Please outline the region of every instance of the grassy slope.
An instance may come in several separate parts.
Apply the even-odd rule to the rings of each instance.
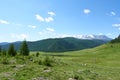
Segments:
[[[61,53],[61,56],[63,53],[64,57],[63,55],[62,58],[64,61],[68,61],[69,63],[71,60],[71,65],[72,63],[74,64],[73,68],[74,67],[79,70],[79,69],[83,69],[85,70],[87,69],[99,74],[101,77],[102,75],[102,80],[104,79],[105,80],[120,80],[120,61],[119,63],[120,59],[120,44],[106,44],[95,48],[82,50],[81,51],[77,51],[71,52]],[[78,65],[80,66],[77,66]]]
[[[62,53],[45,53],[41,52],[41,55],[38,57],[32,56],[34,61],[34,62],[29,61],[29,57],[25,57],[25,60],[21,60],[20,57],[10,58],[8,58],[10,62],[14,62],[16,63],[2,64],[0,62],[0,79],[3,80],[31,80],[34,78],[47,78],[50,80],[67,80],[70,78],[80,78],[77,80],[120,80],[120,48],[120,44],[107,44],[91,49],[87,49],[79,51],[68,52]],[[53,67],[48,67],[44,65],[39,65],[38,62],[39,60],[43,60],[45,56],[42,56],[45,54],[54,55],[54,61]],[[48,70],[48,72],[45,72],[45,70]],[[33,54],[35,53],[31,53],[31,55]],[[51,57],[52,58],[53,60],[53,57]]]

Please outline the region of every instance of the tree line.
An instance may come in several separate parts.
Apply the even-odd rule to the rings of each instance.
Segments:
[[[111,43],[120,43],[120,34],[118,37],[112,40],[111,39]]]
[[[7,51],[3,49],[3,51],[0,45],[0,53],[3,55],[16,56],[17,55],[17,51],[15,50],[14,45],[12,42],[9,46],[9,47]],[[24,40],[21,45],[19,51],[19,55],[28,56],[29,54],[29,50],[26,40]]]

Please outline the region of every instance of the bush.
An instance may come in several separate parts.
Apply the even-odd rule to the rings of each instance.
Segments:
[[[3,57],[1,61],[2,64],[9,64],[9,59],[8,61],[7,57]]]
[[[39,56],[39,52],[37,52],[36,55],[37,58]]]
[[[46,56],[44,59],[43,64],[46,66],[52,66],[52,63],[51,65],[52,61],[49,56]]]
[[[39,65],[42,65],[42,61],[40,59],[38,62]]]
[[[73,79],[78,80],[84,80],[84,79],[78,72],[74,72],[73,77]]]
[[[77,80],[84,80],[84,78],[83,77],[78,75],[74,75],[74,79]]]

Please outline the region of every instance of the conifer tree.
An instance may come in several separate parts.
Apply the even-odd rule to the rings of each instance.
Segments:
[[[118,37],[112,40],[111,39],[111,43],[119,43],[120,41],[120,34]]]
[[[29,54],[29,50],[26,40],[24,40],[21,45],[20,50],[20,55],[28,56]]]
[[[10,44],[8,51],[8,55],[13,56],[17,55],[16,54],[16,52],[14,48],[14,44]]]
[[[1,53],[3,56],[7,56],[7,52],[4,48]]]

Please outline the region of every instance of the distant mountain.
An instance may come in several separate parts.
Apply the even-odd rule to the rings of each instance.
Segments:
[[[32,51],[38,51],[53,52],[60,52],[71,51],[84,49],[89,48],[95,47],[105,43],[109,41],[105,40],[93,39],[88,40],[90,39],[80,39],[71,37],[67,37],[65,38],[61,38],[47,39],[37,41],[31,42],[27,42],[28,46],[31,52]],[[21,43],[22,42],[15,42],[14,45],[16,50],[19,50]],[[9,45],[10,44],[5,44],[7,45],[3,45],[2,48],[4,49],[8,49]]]
[[[104,35],[79,35],[77,36],[76,37],[76,38],[83,39],[90,39],[88,40],[93,39],[104,40],[108,40],[108,41],[112,40],[112,39]]]
[[[4,42],[0,43],[0,45],[5,45],[10,43],[7,42]]]

